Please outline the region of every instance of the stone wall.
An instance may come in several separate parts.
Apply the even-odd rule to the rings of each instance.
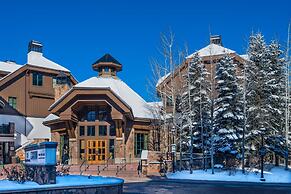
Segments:
[[[51,188],[41,189],[25,190],[19,191],[21,190],[9,191],[9,193],[34,194],[60,194],[67,193],[82,194],[86,193],[103,194],[122,194],[123,192],[123,184],[119,184],[117,185],[105,185],[99,186],[101,185],[91,186],[82,186],[68,187],[60,188],[62,187],[55,188],[57,187]]]

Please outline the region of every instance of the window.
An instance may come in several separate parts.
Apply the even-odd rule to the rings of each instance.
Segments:
[[[99,136],[107,136],[107,126],[100,125],[99,128]]]
[[[166,106],[173,106],[173,103],[172,98],[168,97],[166,99]]]
[[[136,133],[135,136],[135,157],[140,157],[141,155],[142,150],[147,150],[148,135],[143,133]]]
[[[109,72],[109,67],[104,67],[104,72]]]
[[[87,126],[87,136],[95,136],[95,126]]]
[[[15,109],[16,109],[16,105],[17,105],[16,101],[16,97],[8,97],[8,104]]]
[[[0,125],[0,134],[10,134],[10,125],[8,124],[4,124]]]
[[[116,75],[115,68],[110,68],[111,74],[112,75]]]
[[[100,109],[102,110],[99,110],[98,116],[98,120],[101,121],[106,121],[107,119],[107,111],[104,109]]]
[[[116,136],[116,128],[114,123],[111,123],[110,128],[109,135],[112,136]]]
[[[85,159],[85,141],[84,140],[80,140],[80,158],[81,160]]]
[[[109,152],[111,156],[111,159],[114,159],[114,139],[110,139],[109,142]]]
[[[53,87],[54,89],[57,85],[57,78],[56,77],[52,77],[52,81]]]
[[[33,78],[33,85],[38,86],[42,86],[43,84],[43,78],[42,74],[38,73],[34,73],[32,74]]]
[[[87,115],[87,121],[95,121],[96,119],[96,112],[94,111],[89,111]]]
[[[85,135],[85,131],[84,126],[80,126],[79,129],[79,136],[84,136]]]

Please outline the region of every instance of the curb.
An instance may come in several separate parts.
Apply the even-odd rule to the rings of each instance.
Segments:
[[[157,179],[156,180],[154,179],[147,181],[150,182],[162,182],[176,183],[189,184],[211,184],[228,186],[229,185],[237,185],[254,186],[275,186],[286,187],[290,187],[291,189],[291,183],[276,183],[258,182],[248,182],[230,181],[221,181],[203,180],[190,180],[172,179],[168,179],[166,178],[161,180]]]

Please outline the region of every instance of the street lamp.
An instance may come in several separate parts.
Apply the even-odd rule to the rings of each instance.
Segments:
[[[260,180],[263,181],[265,181],[264,175],[263,173],[264,167],[264,163],[263,159],[264,161],[264,156],[265,156],[267,151],[265,147],[264,146],[264,142],[263,135],[261,135],[261,147],[259,151],[259,154],[261,158],[261,176]]]
[[[175,173],[175,159],[176,147],[174,135],[175,135],[175,128],[173,125],[171,130],[172,136],[172,142],[171,146],[172,160],[172,165],[173,173]]]

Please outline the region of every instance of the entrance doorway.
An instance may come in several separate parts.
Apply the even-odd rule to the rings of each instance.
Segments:
[[[107,154],[106,152],[107,148],[107,141],[105,140],[88,140],[87,143],[87,161],[91,164],[98,164],[96,163],[104,162],[106,158]]]

